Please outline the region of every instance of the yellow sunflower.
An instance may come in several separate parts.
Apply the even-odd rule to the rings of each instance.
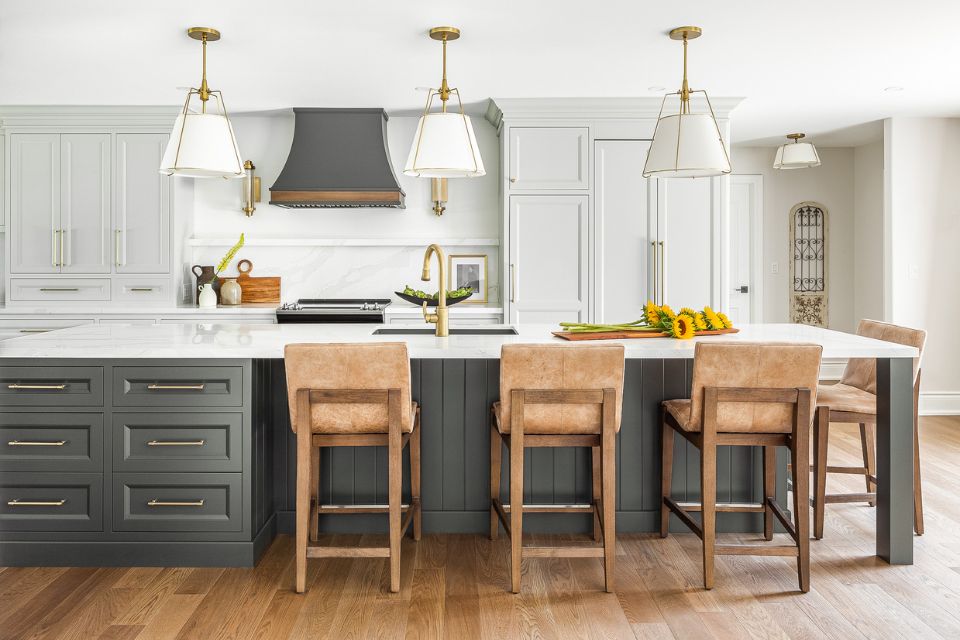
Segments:
[[[704,316],[710,329],[717,330],[725,328],[725,325],[718,315],[714,312],[710,306],[705,306],[703,312]]]
[[[694,321],[691,316],[684,314],[676,315],[672,320],[670,333],[672,337],[679,339],[688,339],[693,337],[695,333]]]
[[[706,318],[702,312],[697,312],[691,317],[693,317],[695,329],[698,331],[704,331],[708,329]]]
[[[721,312],[716,314],[721,321],[725,329],[729,329],[733,327],[733,324],[727,316],[727,315]]]
[[[660,323],[660,309],[652,301],[648,301],[645,306],[645,318],[648,325],[653,326],[658,326]]]
[[[696,311],[688,307],[681,307],[678,313],[681,314],[691,316],[689,317],[694,318],[696,314]]]
[[[660,307],[660,314],[667,319],[672,320],[676,317],[676,314],[669,305],[665,304]]]

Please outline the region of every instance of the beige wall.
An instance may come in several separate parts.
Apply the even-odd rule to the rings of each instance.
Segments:
[[[829,237],[828,274],[829,300],[829,327],[849,332],[855,328],[854,299],[854,242],[855,192],[854,148],[818,148],[822,163],[820,167],[800,170],[780,171],[771,168],[775,149],[767,147],[734,147],[730,156],[735,174],[758,174],[763,176],[763,239],[764,289],[763,322],[787,322],[789,318],[789,214],[792,207],[802,201],[815,201],[825,206],[828,212]],[[775,262],[779,267],[779,274],[771,274],[771,265]]]
[[[883,210],[883,140],[854,148],[854,291],[853,310],[855,318],[884,319],[883,267],[884,225]]]

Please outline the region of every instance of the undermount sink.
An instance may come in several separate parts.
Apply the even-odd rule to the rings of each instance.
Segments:
[[[517,331],[511,327],[473,327],[471,328],[453,328],[449,329],[449,335],[518,335]],[[435,329],[431,328],[382,328],[374,330],[373,335],[431,335],[435,334]]]

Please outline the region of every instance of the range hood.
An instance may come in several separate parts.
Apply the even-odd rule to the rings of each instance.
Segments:
[[[386,137],[387,114],[381,109],[294,108],[295,126],[293,141],[284,167],[271,189],[270,204],[287,208],[380,207],[403,208],[405,195],[398,182],[391,163]]]

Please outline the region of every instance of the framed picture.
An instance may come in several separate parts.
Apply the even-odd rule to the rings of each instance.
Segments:
[[[449,271],[451,278],[450,289],[457,289],[463,287],[470,287],[474,292],[473,296],[461,304],[485,304],[488,300],[487,267],[487,256],[482,254],[475,255],[450,255],[449,260]]]

